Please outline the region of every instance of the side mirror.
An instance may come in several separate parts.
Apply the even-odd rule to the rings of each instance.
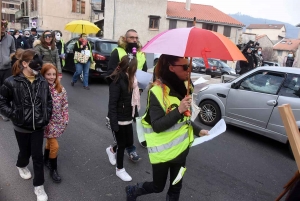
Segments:
[[[231,88],[236,89],[238,85],[237,83],[232,83]]]

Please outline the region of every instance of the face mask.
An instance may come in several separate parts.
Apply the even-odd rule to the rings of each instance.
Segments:
[[[293,54],[288,54],[288,57],[293,57]]]
[[[29,66],[31,70],[34,75],[37,75],[42,68],[43,62],[41,57],[37,54],[34,55],[36,56],[34,56],[32,61],[29,64]]]
[[[60,32],[59,34],[58,32],[55,36],[56,40],[59,41],[61,40]]]
[[[138,49],[138,47],[137,43],[128,43],[127,45],[127,49],[131,51],[132,51],[132,48],[134,48]]]
[[[19,36],[20,35],[15,35],[13,36],[17,39]]]
[[[258,51],[259,56],[261,53],[261,51]]]

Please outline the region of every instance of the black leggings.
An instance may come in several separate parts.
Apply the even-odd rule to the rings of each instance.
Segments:
[[[170,184],[168,192],[168,195],[179,198],[181,189],[182,187],[182,178],[177,184],[173,185],[172,184],[173,180],[174,181],[178,174],[181,167],[185,167],[185,161],[181,162],[183,163],[176,163],[168,162],[156,164],[152,164],[153,177],[153,181],[151,182],[146,182],[143,184],[143,188],[149,193],[159,193],[163,191],[167,180],[168,174],[169,171],[170,173]]]
[[[113,147],[114,152],[118,153],[117,154],[117,167],[118,169],[122,169],[123,168],[123,164],[124,154],[125,148],[134,146],[133,145],[133,129],[132,124],[128,124],[130,125],[119,125],[119,131],[117,132],[113,132],[115,138],[117,143],[118,144]]]
[[[38,130],[40,131],[35,131],[31,133],[23,133],[16,131],[15,132],[16,137],[19,147],[20,152],[19,150],[18,158],[16,166],[22,168],[26,167],[29,163],[30,156],[32,157],[34,173],[33,185],[35,186],[39,186],[44,184],[44,174],[43,153],[43,148],[44,130]]]

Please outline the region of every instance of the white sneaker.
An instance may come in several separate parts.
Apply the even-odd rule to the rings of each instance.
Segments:
[[[30,179],[32,176],[30,172],[27,167],[22,168],[18,167],[17,167],[19,171],[19,173],[21,177],[21,178],[26,179]]]
[[[132,177],[126,172],[125,168],[118,170],[116,167],[116,174],[121,180],[126,181],[131,181],[132,179]]]
[[[40,186],[34,187],[34,192],[37,196],[37,201],[47,201],[48,199],[48,197],[44,189],[44,186],[42,185]]]
[[[109,160],[112,165],[116,165],[116,155],[117,154],[113,153],[112,154],[111,147],[108,147],[106,150],[106,152],[108,156]]]

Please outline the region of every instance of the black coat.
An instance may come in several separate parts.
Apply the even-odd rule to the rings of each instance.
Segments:
[[[110,119],[110,124],[113,131],[118,131],[119,129],[118,121],[129,121],[133,120],[132,113],[132,107],[131,103],[132,97],[132,91],[128,91],[128,86],[129,84],[128,77],[125,73],[121,73],[119,79],[115,82],[111,80],[111,84],[109,86],[109,107],[108,116]]]
[[[0,89],[0,113],[9,118],[13,123],[16,126],[30,131],[37,130],[44,128],[49,122],[52,112],[52,101],[51,94],[49,88],[48,82],[40,74],[33,83],[30,83],[28,79],[22,74],[21,74],[17,76],[12,76],[6,79],[4,83]]]
[[[19,48],[25,49],[29,49],[30,47],[25,37],[21,36],[20,36],[16,39],[13,35],[14,41],[15,39],[15,44],[16,50]]]
[[[293,67],[294,59],[295,58],[287,57],[286,63],[286,67]]]
[[[244,53],[243,53],[245,57],[248,60],[246,61],[240,61],[240,66],[241,70],[239,74],[241,75],[253,69],[254,67],[254,59],[252,53],[246,53],[248,52]]]

